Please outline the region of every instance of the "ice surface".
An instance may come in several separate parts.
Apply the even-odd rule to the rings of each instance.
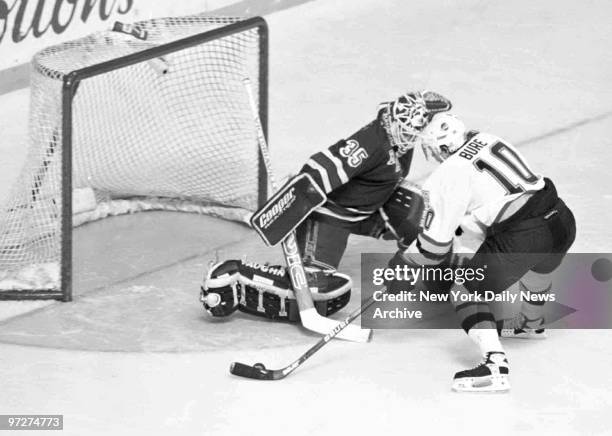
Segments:
[[[0,323],[0,339],[12,343],[46,345],[50,348],[0,344],[0,365],[3,369],[0,402],[2,413],[65,413],[65,434],[291,434],[471,434],[488,431],[497,434],[611,434],[612,334],[608,331],[552,331],[548,341],[507,343],[513,390],[508,396],[456,395],[448,390],[453,372],[476,363],[477,354],[462,331],[377,331],[371,344],[332,343],[286,381],[263,383],[232,378],[227,371],[230,361],[263,362],[269,367],[285,366],[311,344],[315,336],[288,324],[278,325],[244,317],[216,324],[206,320],[197,302],[198,285],[208,260],[215,255],[237,257],[244,253],[266,260],[280,260],[279,250],[266,250],[242,228],[196,217],[172,220],[144,214],[95,222],[82,239],[75,303],[59,304]],[[579,223],[574,252],[606,252],[612,247],[610,182],[612,91],[609,85],[612,63],[609,52],[611,4],[604,2],[540,1],[488,2],[330,0],[313,2],[268,16],[271,32],[270,144],[279,175],[291,174],[313,152],[358,129],[373,117],[376,105],[407,89],[429,87],[450,97],[468,125],[496,133],[519,145],[533,167],[554,179],[560,193],[573,210]],[[27,90],[1,96],[0,190],[17,170],[21,152],[12,141],[5,143],[22,121]],[[358,278],[359,251],[393,250],[392,245],[353,238],[341,269]],[[419,180],[429,169],[418,159],[411,177]]]

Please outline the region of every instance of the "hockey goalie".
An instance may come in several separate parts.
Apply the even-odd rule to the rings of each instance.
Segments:
[[[451,102],[444,97],[431,91],[407,92],[393,101],[380,104],[375,119],[352,135],[311,156],[298,173],[273,195],[252,217],[251,224],[267,245],[273,246],[283,241],[294,232],[298,251],[303,263],[308,285],[317,311],[321,316],[328,316],[343,308],[349,302],[352,283],[351,278],[337,270],[351,234],[395,240],[402,246],[407,246],[416,238],[423,209],[422,196],[413,194],[413,187],[404,180],[409,172],[415,146],[421,133],[434,114],[450,110]],[[214,316],[228,316],[236,310],[273,319],[300,321],[300,316],[290,275],[285,267],[234,260],[227,260],[211,266],[201,288],[201,300],[207,312]]]

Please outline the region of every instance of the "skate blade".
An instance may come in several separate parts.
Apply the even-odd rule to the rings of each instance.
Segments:
[[[453,381],[452,390],[456,392],[471,392],[494,393],[502,393],[510,391],[510,384],[507,377],[496,377],[483,380],[468,379],[459,381]]]

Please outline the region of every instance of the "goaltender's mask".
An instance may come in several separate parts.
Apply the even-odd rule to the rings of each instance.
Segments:
[[[383,103],[383,123],[390,137],[391,142],[398,154],[402,155],[422,142],[422,130],[427,125],[429,112],[426,107],[425,100],[420,92],[412,92],[401,95],[394,102]]]
[[[428,125],[424,128],[422,133],[423,141],[421,145],[426,158],[428,160],[433,157],[437,161],[441,163],[460,148],[465,143],[466,135],[466,128],[464,123],[452,114],[446,112],[434,115]]]

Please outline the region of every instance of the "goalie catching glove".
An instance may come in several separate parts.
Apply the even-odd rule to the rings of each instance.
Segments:
[[[201,287],[201,295],[200,299],[208,313],[216,317],[228,316],[237,310],[266,318],[296,322],[300,320],[299,311],[289,276],[284,266],[265,265],[237,260],[229,260],[212,265],[207,274]],[[349,276],[336,272],[317,271],[307,273],[309,285],[317,311],[323,316],[328,316],[340,310],[349,302],[352,282]]]
[[[382,236],[384,240],[397,240],[399,248],[405,248],[415,240],[420,230],[424,224],[424,220],[427,214],[428,207],[426,194],[417,186],[405,180],[404,180],[378,212],[382,218],[384,225]]]

